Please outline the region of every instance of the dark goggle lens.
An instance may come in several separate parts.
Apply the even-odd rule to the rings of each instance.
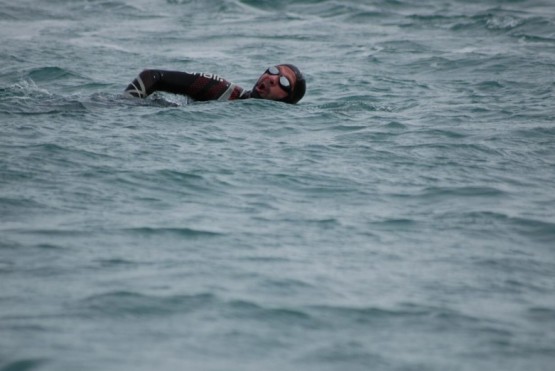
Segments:
[[[267,73],[271,75],[280,75],[279,81],[280,84],[282,88],[288,92],[291,90],[291,86],[290,82],[286,77],[281,75],[279,70],[276,66],[272,66],[267,69]]]

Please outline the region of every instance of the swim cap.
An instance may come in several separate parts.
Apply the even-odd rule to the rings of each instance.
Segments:
[[[291,64],[281,64],[278,66],[285,66],[291,69],[295,74],[296,80],[293,91],[285,98],[281,101],[289,103],[295,104],[302,99],[306,91],[306,81],[303,75],[299,69],[295,66]]]

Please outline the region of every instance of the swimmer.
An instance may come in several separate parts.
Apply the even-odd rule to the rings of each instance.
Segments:
[[[220,101],[254,98],[272,100],[295,104],[304,96],[306,89],[306,82],[303,75],[298,68],[290,64],[281,64],[267,68],[250,91],[244,89],[216,75],[203,73],[193,73],[148,69],[142,71],[125,89],[124,95],[134,97],[145,98],[154,92],[159,91],[188,96],[196,101],[209,101],[213,100]]]

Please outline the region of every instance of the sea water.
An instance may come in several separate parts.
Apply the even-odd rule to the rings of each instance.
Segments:
[[[555,6],[548,0],[433,1],[379,0],[132,0],[0,0],[0,370],[168,370],[552,370],[555,363]],[[123,88],[144,68],[213,73],[248,89],[269,65],[293,62],[307,75],[307,96],[296,106],[261,100],[188,104],[187,98],[159,92],[145,100],[122,98]]]

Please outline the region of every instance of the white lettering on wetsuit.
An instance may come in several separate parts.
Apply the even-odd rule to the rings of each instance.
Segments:
[[[221,82],[225,80],[221,77],[215,74],[205,73],[194,73],[192,74],[196,75],[210,79],[212,79]]]

